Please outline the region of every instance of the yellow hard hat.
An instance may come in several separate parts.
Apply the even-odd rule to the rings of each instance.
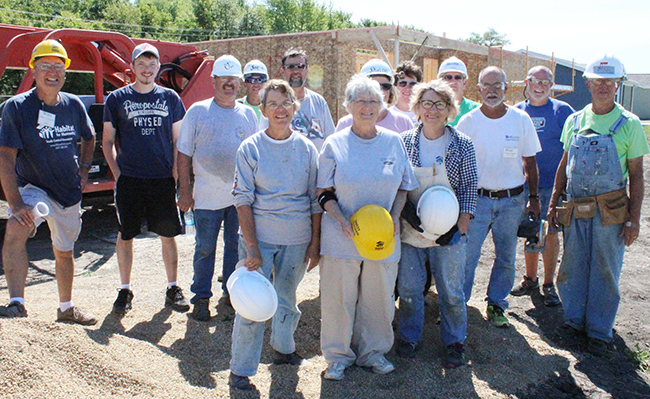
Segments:
[[[68,57],[65,49],[62,44],[57,41],[53,40],[45,40],[36,45],[33,50],[29,64],[30,68],[34,68],[34,63],[38,58],[51,56],[61,58],[65,63],[65,68],[67,69],[72,61]]]
[[[376,205],[366,205],[358,210],[352,217],[350,221],[354,235],[352,239],[360,255],[365,258],[372,260],[381,260],[390,256],[394,251],[395,246],[394,227],[392,218],[387,210],[380,206]]]

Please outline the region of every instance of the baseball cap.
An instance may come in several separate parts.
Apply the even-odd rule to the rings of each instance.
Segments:
[[[134,49],[132,53],[132,62],[134,62],[137,58],[146,53],[148,53],[154,55],[155,57],[159,59],[159,54],[158,49],[154,46],[148,43],[142,43],[137,46]]]

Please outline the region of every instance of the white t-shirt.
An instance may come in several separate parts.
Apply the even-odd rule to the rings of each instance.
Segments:
[[[425,135],[420,131],[419,145],[420,143],[420,161],[422,167],[440,166],[444,163],[447,147],[449,143],[449,134],[446,128],[445,133],[440,137],[434,140],[430,140],[424,136]]]
[[[238,103],[232,108],[222,108],[211,99],[207,99],[193,104],[188,110],[182,122],[177,145],[179,152],[191,157],[195,177],[193,197],[195,202],[195,209],[214,210],[221,209],[233,205],[234,199],[232,193],[236,152],[242,142],[257,131],[257,117],[253,109],[248,106]]]
[[[478,188],[490,190],[498,190],[514,188],[524,184],[525,177],[522,157],[530,157],[541,151],[541,146],[538,139],[535,127],[528,114],[521,110],[513,107],[508,107],[506,114],[499,119],[491,119],[485,116],[480,108],[476,108],[461,118],[457,127],[458,130],[464,133],[472,139],[476,153],[478,176]]]
[[[378,135],[371,139],[361,139],[348,128],[329,137],[325,142],[319,158],[318,183],[319,188],[335,187],[339,207],[347,219],[363,206],[372,204],[379,205],[390,212],[398,190],[410,191],[418,187],[418,181],[414,174],[401,137],[396,133],[380,128]],[[362,260],[352,240],[344,235],[338,222],[326,212],[322,217],[321,240],[321,254],[341,258]],[[381,262],[386,263],[398,262],[400,256],[400,237],[396,236],[395,252]]]
[[[410,119],[404,114],[388,108],[387,114],[382,120],[377,122],[376,126],[385,128],[398,133],[413,129],[414,126]],[[336,128],[337,132],[353,125],[352,115],[346,115],[338,121]]]

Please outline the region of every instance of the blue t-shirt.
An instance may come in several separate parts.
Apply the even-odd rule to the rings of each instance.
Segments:
[[[549,97],[549,101],[544,106],[533,106],[527,101],[516,104],[515,107],[525,111],[531,118],[536,129],[542,149],[536,156],[539,172],[539,188],[553,187],[556,171],[564,152],[562,143],[560,139],[563,127],[566,120],[574,111],[570,105],[564,102]]]
[[[147,93],[136,92],[130,84],[113,92],[107,98],[104,110],[104,122],[111,122],[116,130],[116,139],[118,146],[117,160],[121,173],[126,176],[138,178],[167,178],[172,177],[173,159],[174,152],[172,126],[176,122],[182,120],[185,114],[185,108],[178,94],[172,90],[155,85],[153,90]]]
[[[85,110],[84,106],[77,96],[63,92],[59,93],[60,101],[54,106],[45,105],[38,97],[37,92],[33,89],[8,100],[2,114],[2,124],[0,128],[0,146],[18,149],[15,169],[19,187],[31,184],[42,189],[54,200],[64,207],[68,207],[80,202],[82,195],[78,173],[79,167],[77,161],[77,141],[81,138],[91,140],[94,136],[93,125]],[[39,125],[39,115],[42,111],[42,116],[48,113],[54,115],[54,121],[45,122],[44,117]]]

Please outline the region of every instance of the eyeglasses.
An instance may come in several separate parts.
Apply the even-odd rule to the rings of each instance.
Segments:
[[[487,90],[491,89],[495,91],[504,90],[506,84],[503,82],[497,82],[499,83],[489,84],[479,83],[479,86],[485,90]]]
[[[296,69],[303,70],[307,68],[307,66],[308,65],[300,63],[302,64],[285,64],[284,63],[283,68],[288,70],[292,70]]]
[[[539,79],[535,77],[531,77],[527,80],[531,83],[534,84],[540,84],[544,86],[548,86],[552,84],[552,81],[548,79]]]
[[[287,100],[279,104],[274,102],[265,103],[264,106],[267,109],[271,110],[275,110],[281,107],[286,108],[284,109],[289,109],[293,108],[295,102]]]
[[[354,102],[359,106],[366,106],[377,107],[380,103],[379,101],[375,100],[355,100]]]
[[[465,77],[461,75],[451,75],[448,74],[443,76],[442,75],[442,79],[447,81],[456,80],[460,81],[465,79]]]
[[[415,86],[418,83],[416,82],[410,82],[403,80],[398,82],[398,86],[403,87],[410,86],[411,88]]]
[[[246,83],[251,83],[255,84],[264,83],[268,80],[267,79],[266,77],[246,77],[245,80]]]
[[[434,107],[434,105],[437,110],[443,110],[447,108],[448,104],[443,101],[438,101],[434,102],[429,100],[422,100],[418,102],[422,107],[426,109],[430,109]]]
[[[597,78],[599,79],[589,79],[588,81],[597,86],[603,85],[603,84],[609,87],[611,87],[615,85],[618,81],[619,80],[613,79]]]
[[[61,63],[62,64],[55,63],[57,64],[45,63],[39,63],[34,65],[34,67],[42,71],[52,71],[61,72],[65,70],[65,64]]]
[[[392,89],[393,85],[390,83],[381,83],[380,86],[382,90],[389,91]]]

